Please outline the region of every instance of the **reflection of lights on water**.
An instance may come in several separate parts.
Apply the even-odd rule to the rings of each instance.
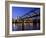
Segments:
[[[14,23],[13,26],[15,31],[17,29],[17,25],[16,27]]]

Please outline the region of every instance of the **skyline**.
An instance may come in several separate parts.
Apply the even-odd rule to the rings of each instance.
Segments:
[[[40,8],[36,8],[28,7],[12,7],[12,17],[13,19],[17,19],[18,15],[19,17],[29,12],[30,11],[31,11],[35,9],[35,10]]]

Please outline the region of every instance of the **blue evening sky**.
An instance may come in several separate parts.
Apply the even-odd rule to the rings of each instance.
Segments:
[[[28,12],[33,10],[34,9],[36,8],[26,7],[12,7],[12,18],[15,19],[18,17],[16,16],[21,16],[25,14],[25,13],[29,13]]]

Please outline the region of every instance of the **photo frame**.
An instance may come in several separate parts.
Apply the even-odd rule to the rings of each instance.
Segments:
[[[17,36],[34,36],[34,35],[44,35],[45,34],[45,6],[44,3],[33,3],[33,2],[6,1],[5,4],[6,7],[5,7],[5,35],[6,37],[11,37],[11,36],[17,37]],[[18,24],[18,21],[14,20],[13,19],[15,18],[16,19],[18,20],[19,19],[19,24]],[[17,17],[17,15],[21,17]],[[22,24],[20,24],[20,21]],[[15,30],[14,30],[14,27],[15,27]],[[15,23],[16,25],[13,24]],[[29,17],[31,18],[29,19]],[[29,20],[28,22],[27,20]],[[31,25],[29,26],[29,24]],[[36,19],[34,20],[34,19]],[[34,11],[33,10],[34,10]],[[36,10],[36,11],[35,10]],[[35,11],[35,12],[34,11]],[[22,12],[22,13],[21,12]],[[26,13],[25,13],[26,12]],[[27,12],[28,12],[28,13]],[[38,12],[38,13],[37,12]],[[38,16],[38,17],[37,17]],[[16,17],[17,17],[17,18]],[[28,18],[28,19],[27,19]],[[21,20],[21,21],[20,20]],[[26,20],[26,21],[25,20]],[[14,21],[15,21],[15,22]],[[30,23],[31,22],[31,23]],[[18,25],[18,26],[17,25]],[[19,25],[20,25],[20,26]]]

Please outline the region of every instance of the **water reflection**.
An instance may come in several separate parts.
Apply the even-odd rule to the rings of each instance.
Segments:
[[[23,31],[23,30],[40,30],[40,26],[39,26],[39,23],[37,23],[37,25],[35,25],[35,27],[33,26],[33,23],[32,24],[26,24],[22,26],[22,24],[17,24],[16,25],[14,24],[12,25],[12,29],[13,31]],[[24,26],[24,27],[23,26]],[[22,28],[23,27],[23,28]],[[24,28],[24,29],[23,28]]]

